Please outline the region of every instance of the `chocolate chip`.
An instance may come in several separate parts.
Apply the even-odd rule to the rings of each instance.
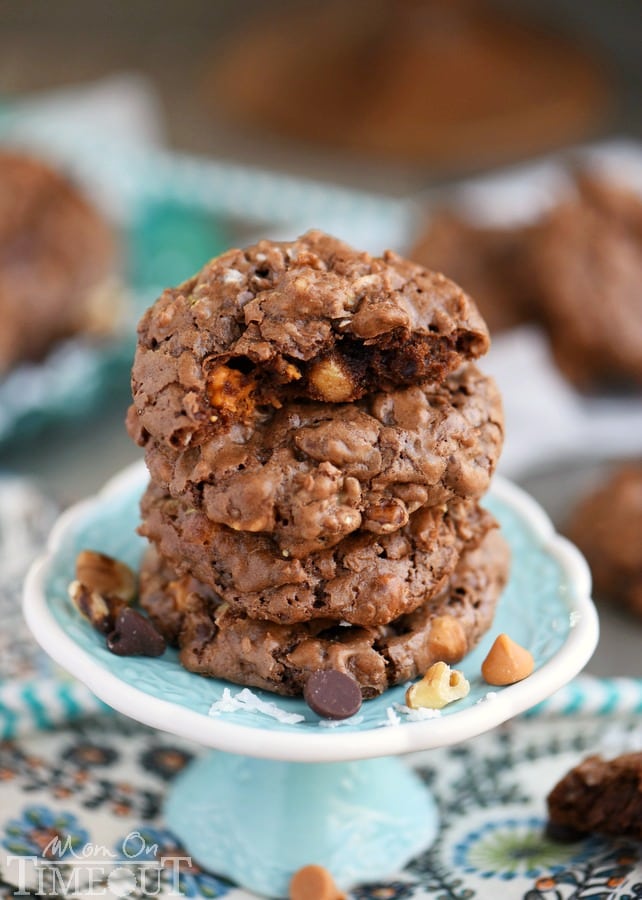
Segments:
[[[162,655],[166,648],[165,640],[156,630],[150,621],[137,611],[127,607],[118,615],[114,629],[109,635],[107,641],[108,648],[112,653],[122,656],[141,656],[156,657]]]
[[[343,719],[354,715],[360,708],[362,701],[361,690],[356,680],[349,675],[335,670],[330,669],[316,671],[308,678],[304,690],[304,699],[311,709],[320,716],[329,719]]]

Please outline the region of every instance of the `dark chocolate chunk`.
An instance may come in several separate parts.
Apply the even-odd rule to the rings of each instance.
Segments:
[[[322,717],[330,719],[345,719],[355,714],[361,706],[362,696],[360,686],[349,674],[330,669],[316,671],[308,678],[304,690],[304,699],[313,711]]]
[[[154,657],[162,655],[167,647],[164,639],[149,620],[135,610],[127,607],[119,615],[116,621],[114,630],[109,634],[107,641],[108,648],[112,653],[122,656],[145,656]]]

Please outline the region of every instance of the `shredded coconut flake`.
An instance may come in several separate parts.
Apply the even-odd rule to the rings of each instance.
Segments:
[[[241,284],[244,280],[244,275],[240,271],[233,268],[230,268],[225,271],[223,275],[223,282],[226,284]]]
[[[402,704],[394,704],[394,710],[409,721],[424,721],[430,719],[439,718],[441,715],[441,710],[437,709],[425,708],[424,707],[415,709]]]
[[[384,724],[387,726],[395,726],[400,724],[400,719],[393,707],[387,707],[386,712],[386,720]]]
[[[489,691],[482,697],[476,701],[476,705],[481,704],[495,700],[497,696],[497,692]]]
[[[317,723],[321,727],[332,729],[346,725],[360,725],[363,721],[363,716],[354,716],[341,720],[322,719]]]
[[[286,712],[274,703],[262,700],[246,687],[233,696],[229,688],[224,688],[221,698],[213,703],[210,708],[208,714],[215,717],[221,714],[241,710],[249,712],[263,714],[284,724],[295,724],[305,721],[305,717],[299,714]]]

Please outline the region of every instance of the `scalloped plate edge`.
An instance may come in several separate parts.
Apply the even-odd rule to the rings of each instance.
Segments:
[[[210,717],[153,696],[123,681],[107,670],[65,633],[49,609],[46,594],[47,576],[67,532],[109,497],[136,489],[145,476],[145,465],[140,461],[113,476],[99,493],[78,503],[64,513],[53,528],[44,554],[32,565],[25,582],[23,607],[26,621],[39,644],[60,665],[86,684],[95,695],[118,711],[145,724],[220,750],[264,758],[306,762],[337,761],[399,754],[455,744],[489,730],[542,701],[577,675],[589,660],[597,643],[599,632],[597,613],[590,597],[591,579],[587,563],[573,544],[555,532],[552,522],[534,499],[512,483],[496,476],[490,493],[511,508],[525,521],[539,546],[557,560],[572,590],[566,599],[572,623],[567,640],[556,655],[524,681],[497,692],[494,698],[443,718],[373,729],[358,733],[303,733],[260,730]]]

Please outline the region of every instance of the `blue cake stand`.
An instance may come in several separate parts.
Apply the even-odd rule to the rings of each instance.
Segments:
[[[29,626],[44,649],[110,706],[143,723],[217,749],[190,765],[173,785],[165,808],[167,824],[199,865],[267,896],[285,896],[292,873],[307,863],[327,866],[341,888],[385,877],[432,843],[438,830],[437,810],[427,789],[398,755],[458,743],[492,728],[540,702],[575,676],[590,658],[598,639],[597,615],[590,598],[590,576],[585,561],[572,545],[555,533],[546,515],[530,497],[507,481],[496,479],[485,503],[497,517],[512,549],[512,575],[497,609],[495,624],[480,644],[459,666],[472,684],[469,696],[430,718],[415,721],[404,707],[403,685],[364,703],[358,715],[332,728],[317,718],[301,700],[279,697],[191,674],[181,667],[173,650],[156,659],[116,657],[108,652],[101,637],[74,610],[67,595],[77,553],[84,548],[99,549],[136,567],[145,544],[134,532],[139,520],[138,501],[149,477],[141,463],[116,476],[100,494],[71,508],[56,524],[45,555],[33,565],[25,585],[24,610]],[[521,683],[490,691],[480,677],[480,665],[495,636],[504,630],[533,653],[536,672]]]

